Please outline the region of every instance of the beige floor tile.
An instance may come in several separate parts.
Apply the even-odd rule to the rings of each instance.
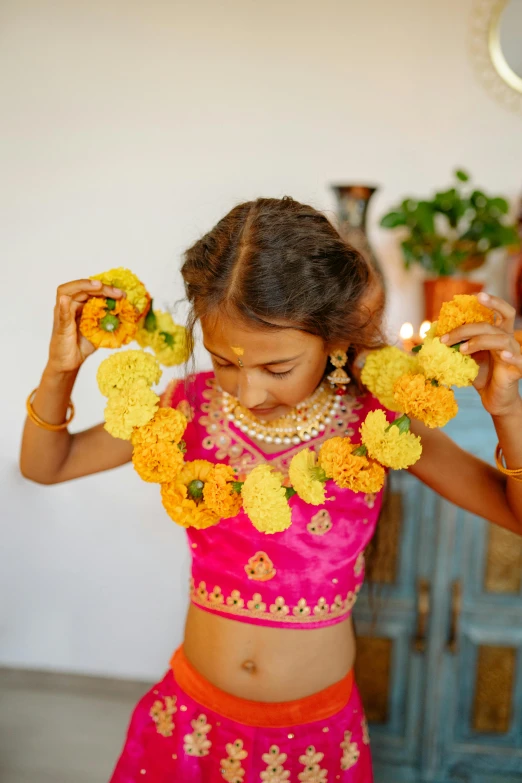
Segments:
[[[128,721],[134,705],[148,688],[149,684],[98,678],[0,669],[0,783],[107,783],[122,745]]]

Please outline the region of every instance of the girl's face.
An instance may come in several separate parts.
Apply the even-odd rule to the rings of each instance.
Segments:
[[[322,339],[316,336],[289,328],[265,331],[224,315],[205,318],[201,321],[205,346],[211,356],[217,381],[222,389],[238,399],[240,403],[262,420],[269,421],[283,415],[313,393],[323,378],[329,352]]]

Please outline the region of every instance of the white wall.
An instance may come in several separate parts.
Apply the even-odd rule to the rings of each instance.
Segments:
[[[2,541],[0,643],[3,664],[156,678],[166,666],[172,648],[181,639],[188,560],[182,534],[163,513],[156,488],[143,484],[129,468],[55,488],[38,487],[19,478],[16,462],[26,394],[36,385],[46,357],[55,285],[120,264],[128,265],[144,279],[159,301],[170,304],[182,294],[178,269],[181,251],[238,201],[261,195],[290,195],[330,210],[335,206],[327,184],[347,179],[381,183],[371,215],[371,235],[391,281],[390,325],[394,331],[403,320],[420,320],[419,283],[406,277],[399,264],[393,238],[376,229],[378,217],[399,196],[445,185],[455,164],[469,168],[482,186],[516,197],[522,185],[522,120],[491,100],[475,79],[466,51],[471,0],[307,0],[139,1],[4,0],[0,13],[0,72],[2,116],[2,290],[0,310],[3,343],[2,424],[0,443]],[[96,357],[84,368],[74,394],[79,428],[99,421],[104,403],[95,386]]]

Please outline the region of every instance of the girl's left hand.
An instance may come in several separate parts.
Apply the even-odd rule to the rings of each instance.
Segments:
[[[516,312],[512,306],[500,298],[481,293],[477,297],[480,303],[493,310],[497,317],[494,325],[487,323],[466,324],[453,330],[440,340],[451,346],[462,342],[460,349],[461,353],[472,356],[479,366],[479,372],[473,384],[480,395],[485,409],[493,416],[502,416],[509,415],[520,405],[519,382],[522,377],[522,361],[521,348],[514,336],[514,324]]]

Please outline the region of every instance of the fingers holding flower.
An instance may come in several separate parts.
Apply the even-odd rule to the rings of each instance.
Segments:
[[[479,366],[479,372],[473,384],[481,396],[485,409],[492,415],[502,415],[508,412],[514,405],[519,403],[518,381],[522,378],[522,358],[520,345],[514,335],[514,323],[516,312],[513,307],[500,298],[480,293],[477,297],[482,308],[487,309],[495,316],[473,323],[456,321],[453,330],[441,336],[441,343],[455,347],[463,355],[472,356]]]

